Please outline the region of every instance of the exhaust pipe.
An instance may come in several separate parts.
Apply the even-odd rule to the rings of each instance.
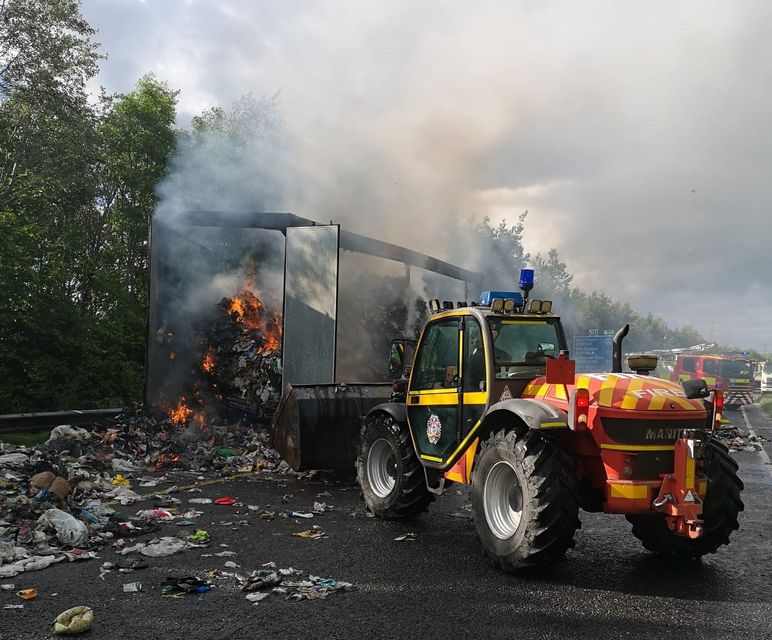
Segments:
[[[617,331],[613,338],[612,365],[612,373],[622,373],[622,341],[629,332],[630,326],[627,324]]]

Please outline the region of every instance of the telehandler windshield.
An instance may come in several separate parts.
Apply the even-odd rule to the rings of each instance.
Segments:
[[[499,379],[525,377],[531,377],[545,374],[547,358],[556,357],[559,343],[556,324],[548,319],[497,319],[493,318],[488,320],[494,349],[494,361],[495,377]]]

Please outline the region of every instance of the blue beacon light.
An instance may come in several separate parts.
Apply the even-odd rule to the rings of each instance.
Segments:
[[[519,284],[520,288],[525,289],[529,289],[533,287],[534,283],[534,269],[521,269],[520,274]]]

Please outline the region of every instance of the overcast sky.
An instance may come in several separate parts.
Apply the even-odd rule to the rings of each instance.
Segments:
[[[226,105],[249,91],[258,96],[280,92],[282,114],[296,143],[306,185],[286,198],[286,206],[301,216],[347,222],[354,229],[447,258],[434,230],[449,217],[489,216],[513,222],[527,208],[526,244],[530,251],[544,253],[555,246],[581,288],[602,290],[642,311],[664,316],[671,324],[691,324],[709,338],[744,348],[772,349],[772,225],[770,183],[772,152],[772,2],[622,2],[452,2],[189,0],[83,0],[83,12],[108,54],[98,81],[110,91],[128,91],[148,71],[179,91],[179,124],[208,107]]]

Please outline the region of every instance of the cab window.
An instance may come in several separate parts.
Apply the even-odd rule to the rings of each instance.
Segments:
[[[490,319],[489,323],[494,351],[495,376],[499,379],[537,376],[545,374],[547,358],[556,357],[559,343],[559,338],[555,324],[547,321],[529,321]]]
[[[707,375],[713,376],[718,375],[718,360],[706,359],[703,362],[703,373]]]
[[[464,391],[480,391],[485,389],[486,379],[486,361],[483,347],[482,332],[479,322],[469,316],[465,323],[464,350],[463,373],[463,387]]]
[[[458,387],[458,359],[459,345],[458,341],[459,325],[457,318],[453,318],[433,323],[426,328],[422,342],[419,348],[414,369],[411,389],[418,390],[453,388]]]
[[[682,370],[685,372],[692,372],[692,373],[696,372],[696,363],[694,358],[683,358],[682,363]]]
[[[748,379],[752,378],[751,361],[733,360],[723,360],[721,364],[720,370],[723,377],[731,378]]]

